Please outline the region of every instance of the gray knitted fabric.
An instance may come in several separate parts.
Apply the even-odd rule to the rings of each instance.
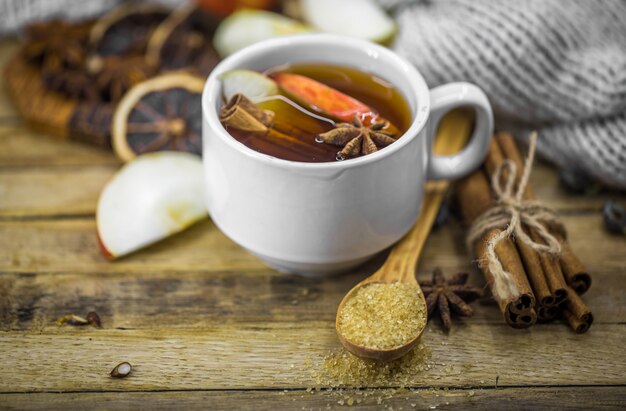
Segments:
[[[64,18],[72,20],[77,20],[97,16],[102,14],[123,1],[124,0],[0,0],[0,34],[6,34],[18,31],[23,25],[34,21],[45,20],[53,18]],[[186,0],[135,0],[135,2],[149,1],[153,3],[157,2],[170,6],[175,6]]]
[[[501,127],[512,128],[517,136],[527,136],[530,129],[538,129],[540,136],[538,150],[546,157],[562,167],[578,167],[611,186],[626,189],[626,0],[436,0],[431,1],[379,0],[397,18],[400,29],[394,48],[418,67],[430,86],[461,80],[476,83],[488,94]]]
[[[16,31],[25,24],[33,21],[44,20],[54,17],[76,19],[85,18],[100,14],[104,11],[111,8],[119,0],[102,0],[98,1],[80,0],[0,0],[0,34],[12,33]]]

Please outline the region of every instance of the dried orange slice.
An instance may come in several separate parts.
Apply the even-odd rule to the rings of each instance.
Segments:
[[[208,74],[219,61],[219,57],[213,48],[210,38],[218,23],[214,17],[208,15],[191,2],[181,6],[172,12],[155,30],[151,36],[146,51],[146,61],[153,66],[166,70],[186,69],[203,74]]]
[[[137,53],[143,53],[150,37],[155,28],[168,16],[169,10],[163,5],[142,3],[125,3],[110,12],[98,20],[96,24],[91,28],[89,41],[94,55],[102,57],[113,55],[121,55]]]
[[[173,72],[158,76],[138,84],[128,91],[119,103],[114,114],[112,132],[112,144],[115,152],[120,159],[128,161],[143,153],[157,151],[183,151],[201,155],[201,95],[204,84],[204,78],[185,72]]]

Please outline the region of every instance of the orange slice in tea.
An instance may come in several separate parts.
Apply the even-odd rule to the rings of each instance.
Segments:
[[[126,93],[116,108],[113,120],[112,141],[115,152],[121,160],[128,161],[143,153],[157,151],[183,151],[201,155],[201,95],[204,84],[204,78],[187,73],[179,72],[161,75],[138,84]]]
[[[308,77],[297,74],[285,72],[281,72],[269,75],[289,96],[294,98],[297,102],[305,104],[309,108],[346,122],[351,122],[355,115],[362,117],[367,126],[374,119],[381,120],[376,111],[358,100],[322,83]]]

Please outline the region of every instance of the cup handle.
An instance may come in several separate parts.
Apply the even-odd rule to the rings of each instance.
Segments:
[[[462,107],[473,107],[476,112],[476,120],[473,134],[464,149],[457,154],[449,156],[439,156],[431,154],[428,167],[428,179],[437,180],[445,179],[450,180],[459,178],[470,173],[480,165],[486,156],[493,131],[493,113],[486,95],[481,89],[471,83],[461,82],[455,82],[436,87],[430,91],[431,109],[429,123],[429,150],[431,150],[440,120],[446,113],[455,108]]]

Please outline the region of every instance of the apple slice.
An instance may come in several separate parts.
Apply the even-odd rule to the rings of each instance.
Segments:
[[[200,158],[191,154],[180,152],[160,152],[144,154],[123,166],[106,185],[101,193],[98,204],[96,217],[98,238],[103,252],[107,258],[114,259],[132,252],[181,231],[207,215],[203,194],[203,168]]]
[[[373,109],[358,100],[322,83],[305,76],[297,74],[285,72],[282,72],[269,75],[286,93],[297,101],[304,104],[314,110],[329,115],[346,122],[351,122],[355,115],[363,116],[369,114],[373,117],[377,114]]]
[[[397,30],[397,26],[392,18],[387,15],[381,7],[371,0],[300,0],[300,13],[303,19],[313,27],[321,31],[355,37],[383,44],[390,44]]]
[[[266,39],[286,35],[312,31],[307,26],[296,20],[271,12],[261,10],[249,9],[241,9],[230,15],[221,22],[214,35],[213,42],[214,47],[222,57],[224,57],[244,47]]]
[[[225,101],[229,101],[234,94],[242,94],[253,102],[261,98],[279,94],[279,89],[276,83],[268,77],[258,72],[250,70],[240,69],[226,72],[220,75],[222,83],[222,91]]]

